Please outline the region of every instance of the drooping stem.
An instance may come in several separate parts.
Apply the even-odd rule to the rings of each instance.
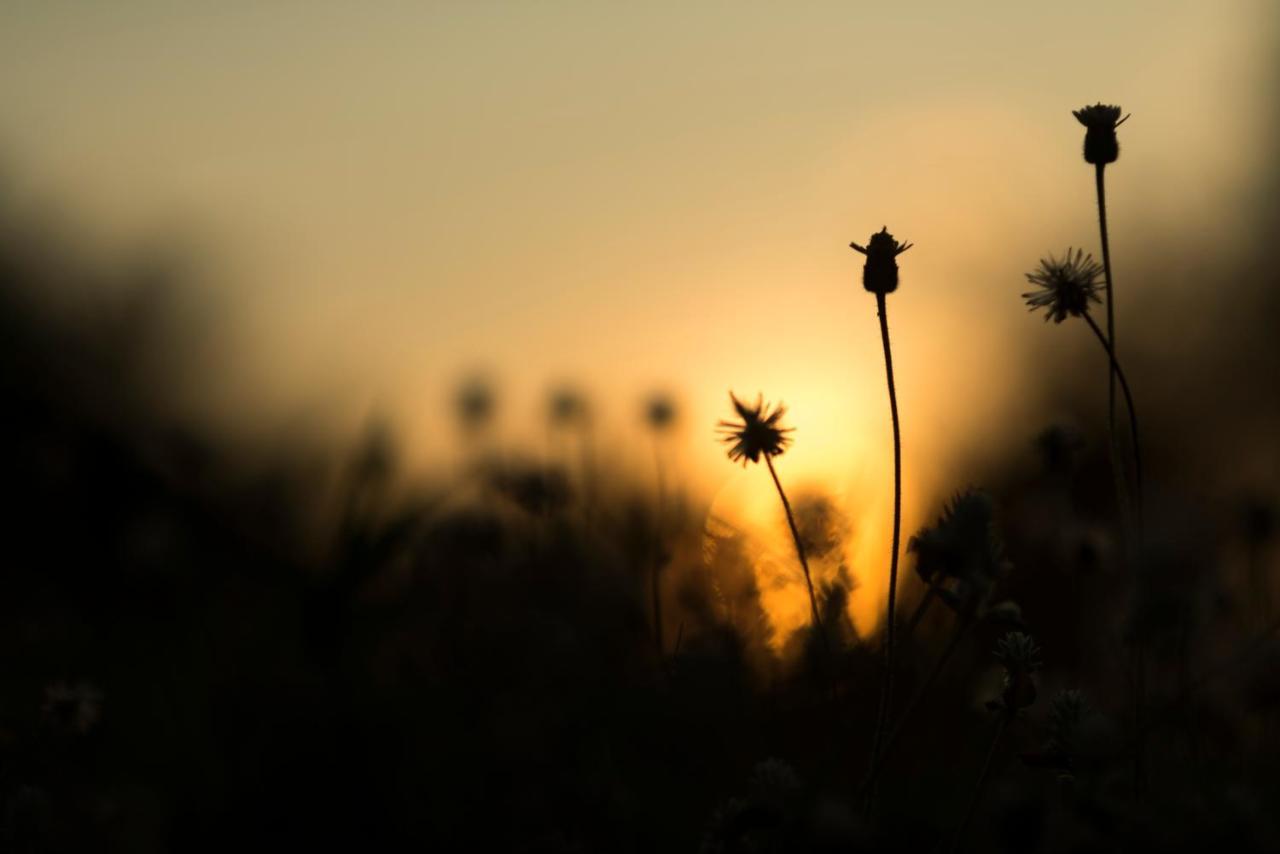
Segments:
[[[882,687],[872,746],[870,768],[874,769],[878,764],[880,749],[890,712],[895,660],[895,616],[898,558],[900,543],[901,509],[901,452],[900,429],[888,326],[885,294],[877,292],[876,296],[879,321],[885,360],[893,435],[894,457],[894,491],[892,535]]]
[[[816,594],[801,537],[796,524],[791,506],[773,465],[771,456],[765,453],[764,457],[769,471],[773,479],[782,503],[805,579],[810,600],[813,625],[821,640],[824,650],[829,652],[828,642],[822,622]]]
[[[964,836],[979,803],[998,748],[1008,724],[1009,715],[1001,715],[966,810],[953,838],[950,851],[954,853],[959,850]]]
[[[1087,312],[1082,315],[1106,352],[1112,367],[1112,375],[1118,379],[1124,396],[1129,416],[1129,425],[1134,458],[1135,490],[1137,516],[1141,520],[1143,497],[1143,473],[1141,449],[1139,436],[1138,419],[1131,389],[1116,356],[1114,347],[1108,340],[1092,317]]]

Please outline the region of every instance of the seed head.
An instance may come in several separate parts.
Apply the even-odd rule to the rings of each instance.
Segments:
[[[1041,666],[1040,649],[1029,635],[1022,632],[1013,631],[1007,633],[996,642],[995,657],[1001,661],[1005,670],[1002,691],[1000,697],[987,703],[988,709],[1013,717],[1034,703],[1037,695],[1035,675]]]
[[[782,403],[771,410],[759,395],[754,406],[749,406],[738,399],[730,392],[731,402],[740,418],[741,422],[721,421],[718,426],[721,441],[731,445],[727,455],[733,462],[758,462],[761,455],[772,457],[782,454],[791,441],[788,435],[793,429],[780,426],[780,422],[786,410]]]
[[[671,427],[675,420],[676,414],[675,405],[671,398],[663,394],[655,394],[648,399],[645,408],[645,419],[650,428],[656,432],[662,432]]]
[[[1129,117],[1120,118],[1121,108],[1117,106],[1098,104],[1087,106],[1072,112],[1078,121],[1087,128],[1083,152],[1086,162],[1097,165],[1105,165],[1118,160],[1119,148],[1115,129]]]
[[[896,257],[909,249],[913,244],[899,244],[884,226],[881,231],[871,235],[865,247],[854,242],[850,244],[852,248],[866,256],[863,273],[863,284],[867,291],[879,294],[887,294],[896,290],[898,285],[898,271]]]
[[[986,493],[978,490],[967,490],[953,497],[934,524],[921,530],[908,541],[908,551],[916,554],[916,570],[924,581],[931,582],[937,575],[972,582],[991,582],[1003,575],[1007,567],[1002,543],[995,527],[992,501]]]
[[[1100,302],[1097,292],[1101,285],[1099,278],[1103,272],[1103,267],[1081,250],[1069,248],[1061,260],[1051,256],[1041,260],[1037,270],[1026,274],[1027,280],[1040,289],[1022,294],[1029,310],[1047,309],[1045,319],[1060,323],[1069,316],[1081,316],[1088,312],[1090,302]]]

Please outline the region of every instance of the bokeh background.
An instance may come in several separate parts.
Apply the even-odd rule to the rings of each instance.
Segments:
[[[993,486],[1022,530],[1040,531],[1023,479],[1046,455],[1045,435],[1081,447],[1104,486],[1105,362],[1081,324],[1048,325],[1024,310],[1025,272],[1072,245],[1099,254],[1093,172],[1079,155],[1084,132],[1070,111],[1098,101],[1122,105],[1121,158],[1107,173],[1119,350],[1141,406],[1155,539],[1188,531],[1217,548],[1248,502],[1274,495],[1280,474],[1280,294],[1272,251],[1277,228],[1280,10],[1271,0],[1033,3],[1022,2],[525,4],[304,2],[181,4],[134,0],[105,3],[9,2],[0,11],[0,199],[9,387],[40,401],[11,444],[21,483],[70,477],[49,422],[75,437],[82,423],[117,437],[84,457],[132,460],[123,472],[101,466],[77,482],[102,486],[133,471],[133,448],[170,483],[200,484],[208,472],[279,476],[280,493],[225,493],[218,501],[267,529],[278,512],[302,531],[283,548],[291,561],[323,563],[338,512],[305,500],[342,493],[345,464],[414,501],[428,493],[433,515],[476,501],[475,469],[552,466],[587,505],[636,491],[670,500],[688,528],[674,560],[726,596],[725,561],[754,574],[741,587],[769,624],[759,636],[780,655],[806,622],[808,605],[770,479],[756,467],[735,467],[714,438],[730,392],[785,402],[796,443],[778,462],[779,473],[835,550],[815,566],[821,580],[850,583],[845,609],[865,639],[883,619],[891,494],[890,428],[874,299],[860,287],[862,257],[847,247],[883,227],[913,243],[889,306],[905,447],[904,534],[933,519],[944,498],[968,484]],[[1108,560],[1112,531],[1099,519],[1057,529],[1073,560]],[[459,426],[458,394],[469,387],[492,392],[493,418],[480,437]],[[653,394],[668,395],[678,413],[670,432],[656,437],[643,416]],[[1018,594],[1054,604],[1043,577]],[[1239,582],[1239,554],[1224,560],[1226,587]],[[465,537],[434,552],[473,557]],[[403,579],[395,573],[371,595],[394,595]],[[556,398],[582,407],[555,424]],[[731,561],[713,547],[732,537],[741,553]],[[177,461],[169,439],[181,434],[191,453]],[[1085,493],[1091,510],[1107,504],[1106,488]],[[127,530],[120,519],[103,518],[103,537]],[[673,606],[666,641],[684,629]]]

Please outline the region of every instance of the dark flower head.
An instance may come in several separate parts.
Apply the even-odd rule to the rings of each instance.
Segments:
[[[1102,165],[1114,162],[1118,159],[1119,148],[1115,129],[1129,117],[1120,118],[1121,107],[1098,103],[1092,106],[1088,106],[1072,112],[1078,121],[1087,128],[1084,146],[1084,159],[1091,164]]]
[[[849,244],[852,248],[866,256],[863,273],[863,282],[865,290],[879,294],[886,294],[895,291],[898,285],[898,271],[896,257],[909,249],[913,244],[899,244],[884,226],[880,232],[872,234],[865,248],[855,242]]]
[[[1040,648],[1029,635],[1019,631],[1010,631],[998,640],[994,655],[1004,666],[1003,688],[1000,697],[987,703],[988,709],[1013,717],[1034,703],[1037,695],[1035,675],[1041,667]]]
[[[645,409],[645,418],[650,428],[659,432],[666,430],[673,424],[676,416],[676,410],[675,405],[671,398],[663,394],[655,394],[647,401]]]
[[[771,410],[759,395],[754,406],[749,406],[738,399],[730,392],[731,401],[742,422],[721,421],[718,426],[721,441],[731,445],[727,455],[733,462],[758,462],[761,455],[772,457],[782,454],[791,441],[788,435],[793,429],[780,426],[780,422],[785,412],[785,406],[780,404]]]
[[[490,384],[483,378],[475,377],[468,380],[458,389],[455,400],[458,415],[463,427],[469,431],[478,431],[486,427],[493,417],[495,406],[494,393]]]
[[[1050,256],[1046,259],[1041,259],[1039,267],[1035,272],[1026,274],[1028,281],[1034,285],[1039,286],[1039,290],[1022,293],[1030,311],[1047,308],[1046,321],[1051,319],[1059,324],[1069,316],[1081,316],[1088,312],[1090,302],[1100,302],[1097,292],[1100,287],[1099,277],[1103,271],[1102,266],[1081,250],[1069,248],[1062,260]]]
[[[924,581],[931,582],[937,575],[988,586],[1004,574],[1007,568],[1003,545],[995,527],[993,502],[985,492],[969,489],[953,497],[934,524],[919,531],[908,543],[908,551],[916,554],[916,570]]]
[[[559,389],[552,393],[549,403],[549,415],[553,424],[559,426],[565,426],[584,423],[588,420],[589,412],[586,399],[574,389],[566,387]]]

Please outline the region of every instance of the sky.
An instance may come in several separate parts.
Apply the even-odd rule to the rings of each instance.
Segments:
[[[1252,175],[1269,152],[1276,12],[1269,0],[1037,3],[582,3],[74,2],[9,0],[0,10],[0,175],[24,205],[57,207],[104,254],[169,242],[190,248],[200,270],[176,301],[216,329],[217,365],[182,392],[185,404],[238,429],[306,423],[353,431],[374,411],[393,419],[418,465],[434,466],[452,436],[447,401],[458,380],[480,370],[499,383],[505,436],[536,444],[546,390],[572,382],[593,398],[601,444],[622,453],[637,443],[639,402],[653,389],[670,389],[682,403],[681,470],[709,496],[715,513],[776,521],[763,474],[733,467],[713,441],[714,421],[728,414],[728,389],[787,403],[797,442],[778,466],[784,478],[833,491],[861,530],[886,531],[889,429],[875,300],[858,285],[862,258],[847,247],[883,226],[917,245],[901,258],[902,288],[888,300],[904,427],[907,532],[917,526],[1033,379],[1023,342],[1047,334],[1017,298],[1039,257],[1075,245],[1097,253],[1092,173],[1079,154],[1083,133],[1070,110],[1101,100],[1134,113],[1121,131],[1122,159],[1108,173],[1118,281],[1151,241],[1186,246],[1231,235]],[[875,564],[884,537],[859,537],[855,566]],[[1119,294],[1121,311],[1150,284],[1135,277]]]

